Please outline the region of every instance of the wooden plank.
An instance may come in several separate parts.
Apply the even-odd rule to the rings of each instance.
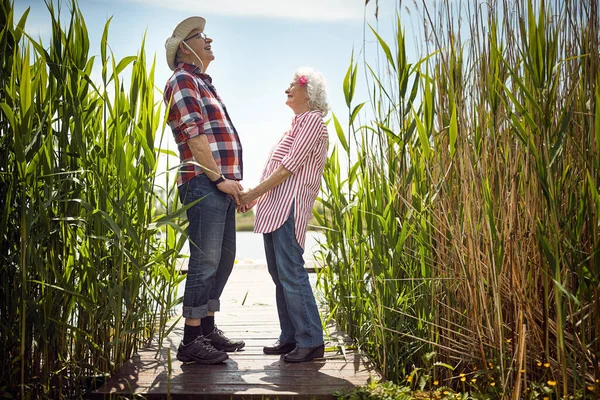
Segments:
[[[328,356],[322,361],[317,361],[309,363],[288,363],[282,362],[280,356],[270,356],[257,354],[247,357],[231,356],[236,362],[227,362],[216,365],[204,365],[194,364],[194,367],[199,370],[229,371],[227,370],[242,371],[253,370],[257,369],[264,370],[291,370],[295,371],[312,370],[343,370],[349,374],[361,372],[373,372],[372,367],[363,359],[361,355],[355,353],[344,356],[340,355],[334,356]],[[155,369],[167,369],[167,363],[160,359],[142,359],[126,363],[120,370],[118,375],[139,373]],[[172,370],[178,373],[179,368],[187,364],[182,364],[175,360],[171,364]]]
[[[345,387],[338,387],[334,388],[326,386],[319,387],[315,386],[287,385],[276,386],[256,385],[220,386],[184,387],[178,385],[169,386],[158,384],[151,387],[141,387],[118,393],[103,394],[102,397],[95,393],[94,398],[104,398],[102,399],[112,398],[116,399],[125,397],[136,398],[153,399],[196,400],[200,399],[205,400],[257,399],[261,400],[274,399],[296,399],[329,400],[333,399],[332,390],[338,390],[349,389],[353,386]],[[306,393],[312,393],[308,396]]]
[[[178,361],[173,361],[171,367],[173,375],[187,371],[213,371],[224,372],[233,371],[238,372],[243,371],[254,370],[269,371],[267,370],[286,371],[339,371],[344,370],[346,374],[354,374],[373,371],[371,367],[365,363],[359,354],[348,357],[339,356],[335,358],[328,357],[307,363],[287,363],[283,361],[280,356],[271,356],[263,355],[262,357],[257,354],[247,358],[234,356],[230,358],[235,362],[229,362],[213,365],[204,365],[192,363],[188,364],[181,363]],[[151,370],[168,369],[168,365],[161,359],[149,359],[145,360],[139,359],[140,360],[130,361],[123,366],[117,375],[123,375],[134,374],[144,372]]]
[[[237,371],[224,372],[203,370],[201,374],[196,370],[190,368],[187,373],[172,375],[169,380],[171,385],[195,387],[202,387],[208,385],[263,385],[326,386],[352,386],[363,382],[363,376],[355,376],[349,377],[338,374],[334,376],[325,374],[318,371],[304,371],[300,374],[296,371],[288,371],[284,374],[281,370],[261,371],[245,371],[241,373]],[[157,378],[154,374],[138,374],[137,379],[133,380],[126,376],[121,376],[110,384],[113,388],[123,389],[134,386],[138,387],[149,387],[158,382],[167,380],[168,375],[165,370],[164,377]]]
[[[363,355],[352,348],[350,339],[333,324],[326,327],[326,357],[311,362],[294,364],[284,362],[281,356],[263,355],[262,348],[273,343],[279,335],[279,325],[275,303],[274,286],[264,265],[235,266],[221,300],[221,310],[215,318],[217,324],[230,338],[245,340],[246,348],[234,353],[229,353],[230,357],[225,363],[214,365],[184,364],[175,359],[176,351],[183,334],[183,320],[181,320],[164,342],[161,349],[156,342],[142,350],[109,379],[104,386],[93,394],[93,398],[129,397],[142,396],[149,399],[167,398],[178,399],[262,399],[270,398],[289,399],[333,399],[333,392],[365,384],[371,377],[379,378],[379,374]],[[168,359],[169,352],[172,362],[169,370]],[[345,347],[344,355],[340,350],[341,346]]]

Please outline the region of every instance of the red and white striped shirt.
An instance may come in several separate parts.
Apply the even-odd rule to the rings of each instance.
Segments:
[[[281,164],[293,174],[282,183],[263,195],[258,201],[256,211],[254,231],[258,233],[270,233],[282,226],[289,216],[293,204],[295,204],[295,231],[298,244],[304,249],[308,221],[312,214],[312,208],[319,191],[323,172],[327,157],[328,139],[328,133],[321,111],[316,110],[299,114],[293,119],[291,128],[285,133],[271,152],[262,174],[261,181],[266,180]]]

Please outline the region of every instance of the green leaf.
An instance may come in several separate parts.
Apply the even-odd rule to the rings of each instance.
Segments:
[[[112,20],[112,15],[107,21],[104,28],[100,44],[101,55],[102,69],[102,76],[103,82],[108,83],[106,82],[107,62],[107,55],[108,37],[109,27]]]
[[[16,160],[17,162],[21,163],[25,162],[25,152],[21,136],[17,129],[21,126],[16,123],[15,115],[12,109],[5,103],[0,103],[0,107],[6,116],[10,123],[10,130],[12,133],[14,142],[14,148]]]
[[[440,362],[436,362],[432,365],[436,366],[440,366],[448,369],[452,371],[456,370],[455,369],[454,367],[446,363]]]
[[[455,104],[452,108],[452,111],[450,120],[449,133],[450,157],[453,157],[456,151],[457,133],[458,130],[457,125],[456,108]]]
[[[160,154],[163,154],[174,157],[179,158],[179,155],[176,153],[174,151],[160,148],[158,150]]]
[[[20,112],[22,116],[26,114],[32,104],[33,97],[31,87],[32,84],[31,77],[30,54],[31,52],[28,45],[24,52],[24,57],[22,61],[22,67],[21,72],[19,89],[20,107]]]
[[[4,113],[9,122],[9,126],[11,127],[13,131],[17,125],[16,123],[14,111],[10,108],[8,104],[7,104],[3,102],[1,104],[0,102],[0,107]]]
[[[397,69],[390,49],[386,42],[384,41],[371,25],[369,25],[370,28],[373,33],[376,37],[381,47],[385,54],[389,64],[391,65],[394,71],[397,71]]]
[[[364,105],[366,103],[364,102],[356,106],[352,112],[350,118],[349,125],[352,125],[356,117]]]
[[[173,212],[165,215],[156,220],[155,223],[156,226],[160,226],[168,223],[179,217],[184,213],[190,208],[200,201],[206,197],[207,196],[203,196],[203,197],[192,202],[179,208]]]
[[[349,151],[349,147],[346,139],[345,134],[335,114],[332,114],[332,116],[337,136],[342,146],[347,153]]]
[[[28,7],[24,12],[16,26],[14,31],[15,37],[14,39],[17,44],[19,42],[21,38],[21,34],[25,33],[25,31],[24,31],[26,23],[31,7]],[[12,16],[11,14],[11,18],[7,19],[7,20],[12,22]],[[10,8],[9,9],[12,15],[13,10],[14,9]]]
[[[587,172],[588,188],[589,188],[593,203],[596,208],[596,215],[600,215],[600,196],[597,189],[596,184],[589,171]]]
[[[353,63],[354,65],[352,58],[343,81],[343,90],[347,107],[350,107],[353,95],[354,89],[352,86],[352,81]]]
[[[122,232],[118,225],[115,221],[112,216],[107,213],[106,211],[98,209],[97,209],[93,211],[92,215],[99,214],[100,214],[107,223],[110,228],[117,237],[119,239],[121,239]]]
[[[415,121],[417,126],[417,130],[419,138],[419,142],[424,155],[427,160],[431,152],[431,146],[429,140],[429,136],[426,128],[422,121],[417,113],[413,111],[413,117]]]
[[[385,95],[389,102],[393,104],[395,102],[394,101],[386,89],[385,85],[383,85],[379,78],[370,65],[367,63],[366,65],[371,74],[371,76],[375,81],[377,84],[377,89],[382,91]]]

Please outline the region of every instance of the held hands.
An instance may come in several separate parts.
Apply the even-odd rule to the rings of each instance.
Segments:
[[[256,199],[251,202],[247,204],[238,206],[237,209],[238,213],[245,213],[247,212],[255,206],[258,200],[257,201]]]
[[[258,196],[253,189],[250,189],[239,193],[239,197],[240,201],[237,208],[238,213],[244,213],[248,211],[253,208],[256,204],[258,200]]]
[[[238,213],[245,213],[255,206],[258,200],[259,194],[253,189],[244,190],[241,184],[234,180],[225,179],[215,185],[220,191],[230,195],[236,203]]]
[[[226,179],[215,186],[221,191],[230,195],[235,200],[237,207],[237,211],[240,213],[244,213],[248,211],[255,206],[258,200],[258,196],[256,192],[252,189],[244,191],[242,186],[239,182],[232,180]]]

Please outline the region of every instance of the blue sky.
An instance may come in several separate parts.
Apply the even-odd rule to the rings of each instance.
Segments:
[[[212,48],[216,58],[207,70],[224,101],[241,138],[244,151],[244,186],[252,187],[258,184],[263,165],[271,147],[289,126],[293,113],[285,104],[285,91],[296,68],[308,66],[322,73],[327,81],[329,98],[332,110],[344,124],[347,112],[342,89],[342,83],[353,51],[361,57],[364,51],[368,58],[376,54],[377,45],[369,29],[365,32],[365,21],[376,26],[385,39],[393,44],[392,34],[399,2],[394,0],[379,0],[379,22],[374,19],[375,0],[366,5],[364,0],[159,0],[80,0],[79,4],[90,35],[91,53],[98,55],[100,39],[106,21],[112,16],[109,33],[109,44],[117,60],[137,53],[146,33],[146,53],[151,60],[156,55],[156,78],[157,90],[161,90],[171,73],[165,61],[164,42],[178,22],[191,15],[200,15],[207,19],[205,31],[213,39]],[[48,44],[50,28],[48,12],[43,0],[15,0],[15,21],[19,18],[27,7],[31,8],[26,29],[28,33]],[[402,8],[405,31],[415,24],[419,25],[418,19],[406,15]],[[361,102],[367,100],[365,87],[357,91],[356,96]],[[172,149],[177,149],[167,127],[168,146]],[[331,147],[337,142],[334,131],[330,129]],[[69,3],[62,1],[63,12],[67,15]],[[364,82],[364,70],[359,80]]]

